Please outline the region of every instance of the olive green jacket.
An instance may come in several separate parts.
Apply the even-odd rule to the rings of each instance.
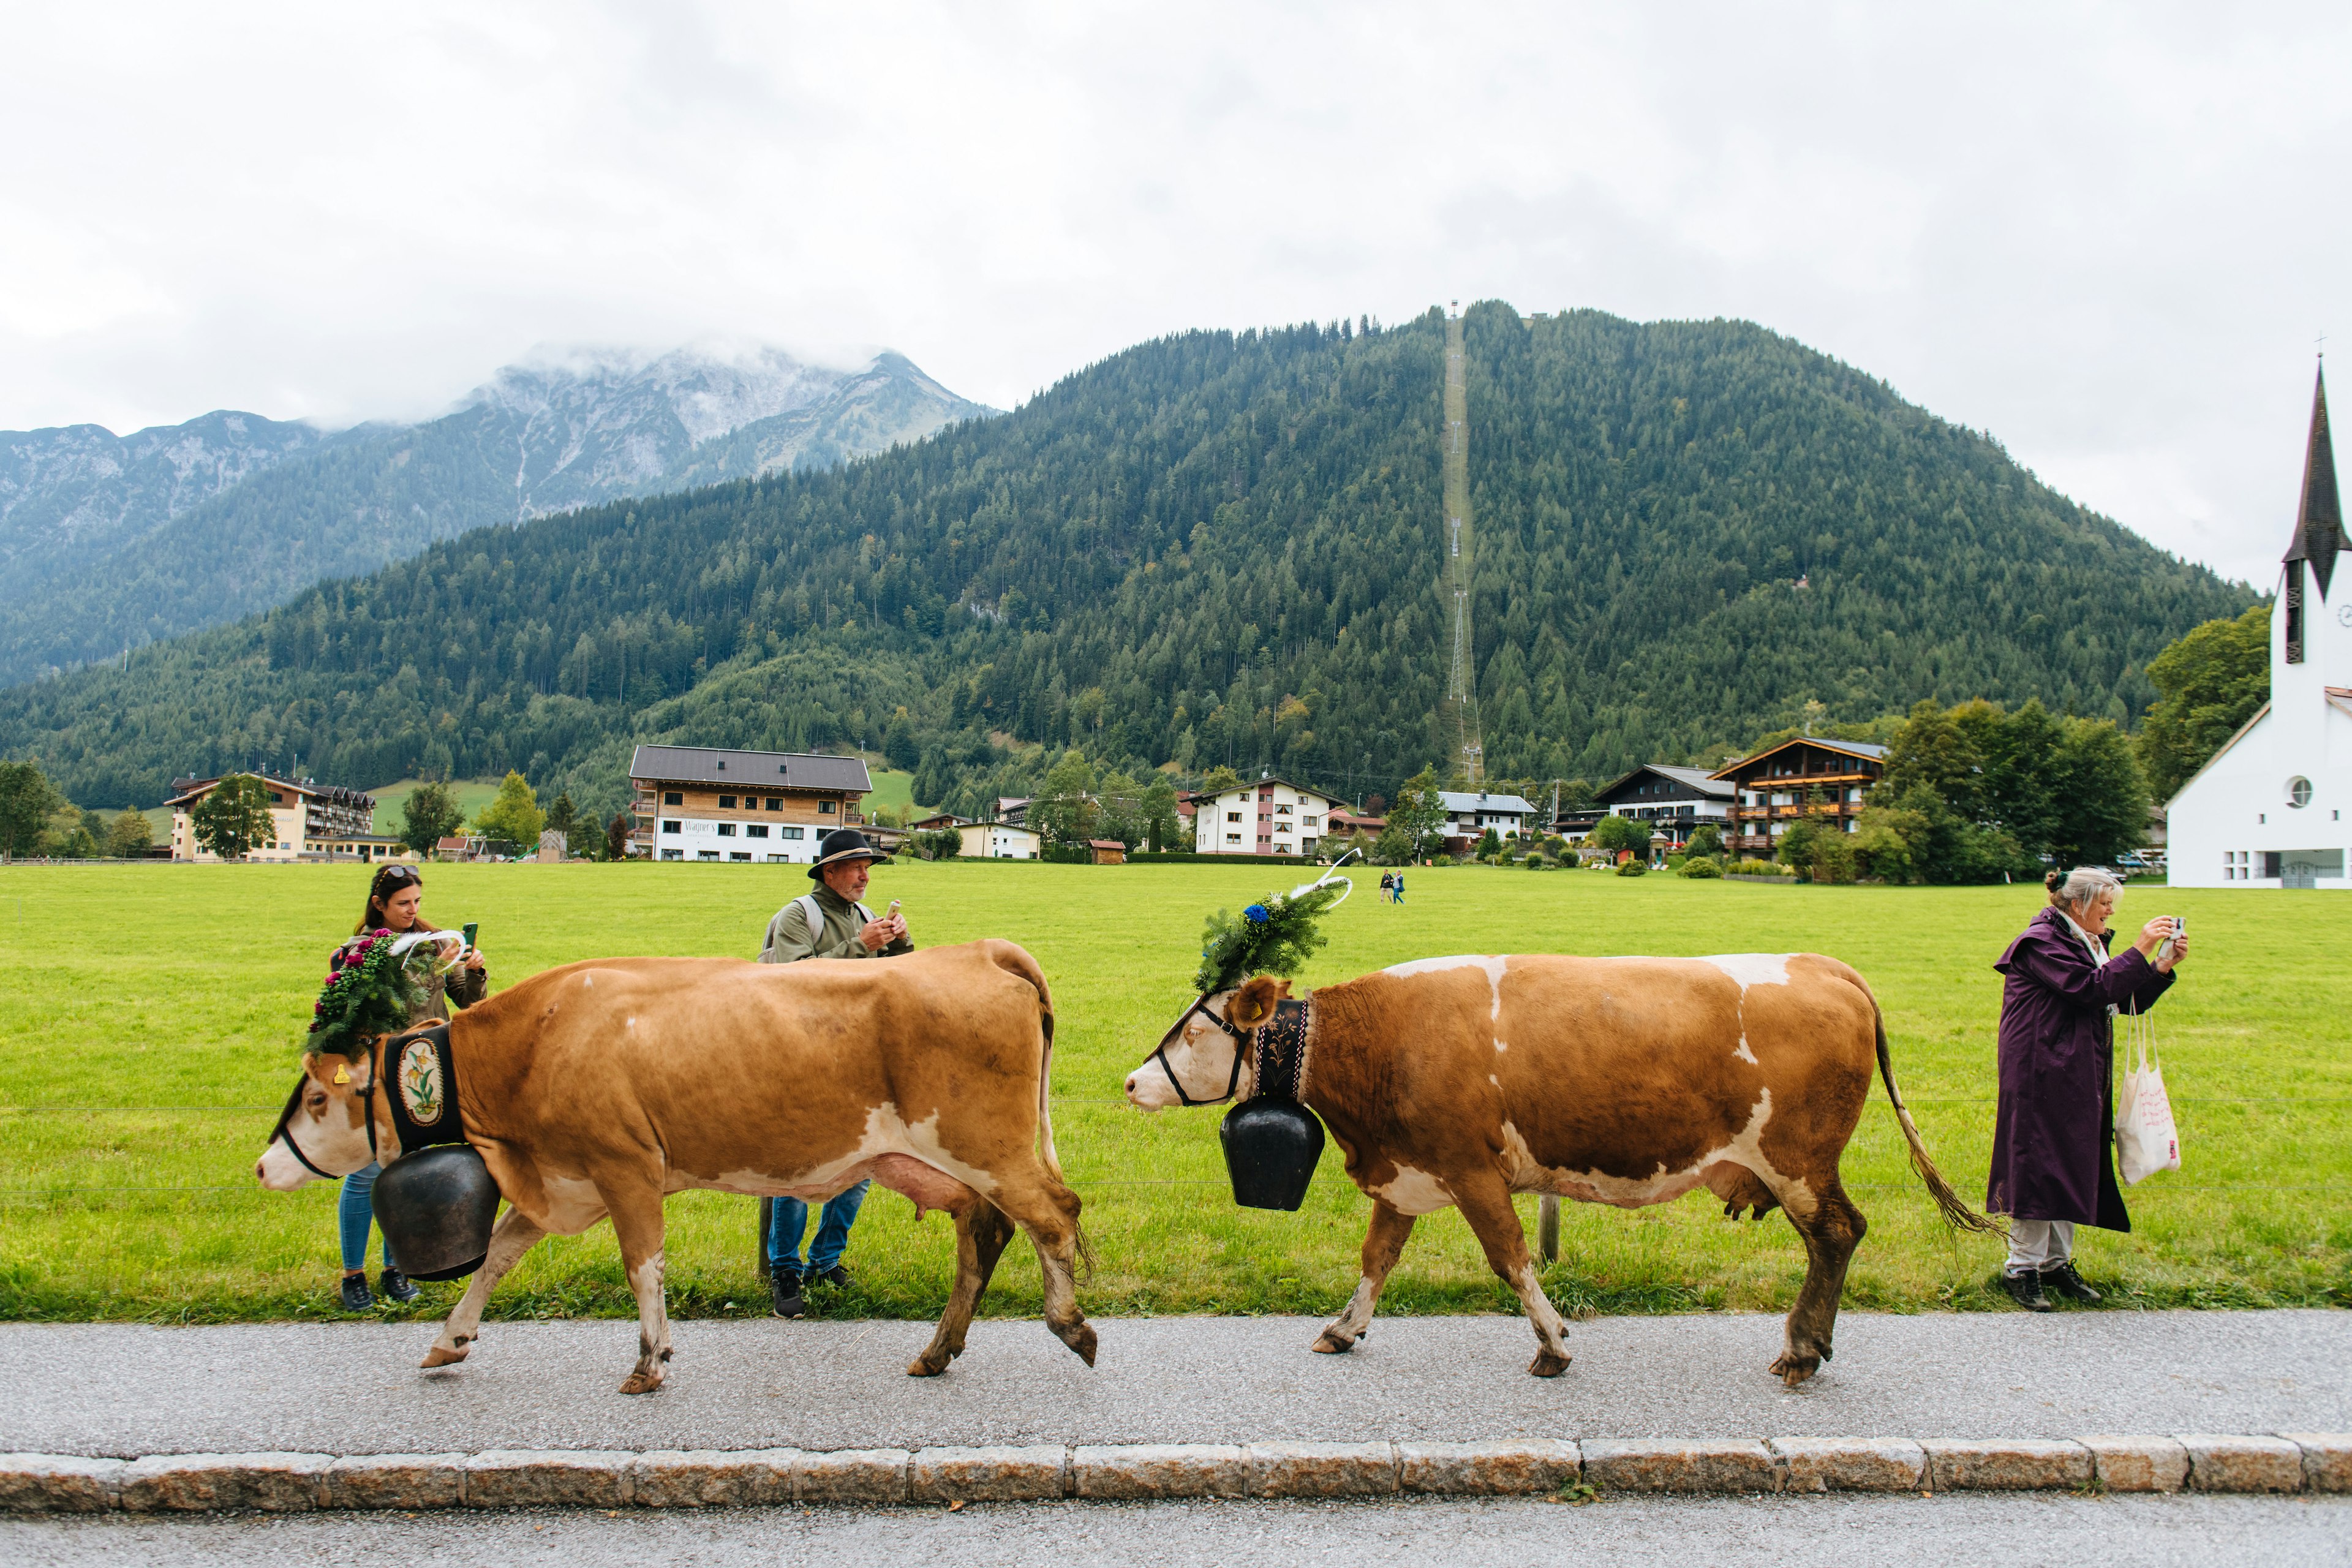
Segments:
[[[770,921],[759,963],[782,963],[812,958],[856,959],[898,955],[914,951],[912,942],[903,937],[878,952],[868,949],[857,939],[857,932],[877,917],[862,904],[844,900],[829,887],[819,882],[811,894],[789,901]],[[810,918],[810,904],[814,903],[821,918],[813,931]]]

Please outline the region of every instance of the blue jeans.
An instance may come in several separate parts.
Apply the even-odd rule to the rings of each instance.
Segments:
[[[373,1221],[372,1191],[382,1166],[373,1163],[361,1171],[346,1176],[342,1181],[339,1204],[339,1225],[342,1266],[346,1271],[364,1269],[368,1238]],[[387,1238],[383,1249],[384,1267],[394,1267]]]
[[[816,1234],[809,1247],[807,1273],[820,1276],[839,1264],[848,1236],[871,1182],[862,1180],[824,1203]],[[799,1268],[801,1244],[806,1226],[808,1206],[803,1201],[786,1196],[768,1200],[772,1205],[768,1250],[771,1266]]]

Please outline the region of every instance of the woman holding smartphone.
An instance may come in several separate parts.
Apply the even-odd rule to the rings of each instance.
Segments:
[[[373,876],[362,919],[355,927],[352,941],[336,948],[330,957],[331,973],[341,970],[359,936],[379,929],[398,934],[439,931],[421,918],[422,878],[415,867],[396,863],[382,867]],[[366,1246],[373,1221],[372,1191],[381,1165],[373,1163],[342,1180],[339,1208],[342,1273],[339,1302],[347,1310],[364,1311],[375,1305],[364,1274]],[[409,1026],[449,1019],[451,1005],[461,1009],[481,1000],[487,992],[486,964],[479,949],[467,947],[460,966],[431,976],[407,1020]],[[416,1298],[418,1288],[395,1268],[386,1243],[379,1287],[394,1301],[405,1302]],[[453,931],[443,950],[452,956],[464,940]]]

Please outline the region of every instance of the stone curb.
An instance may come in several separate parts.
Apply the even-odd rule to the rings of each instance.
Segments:
[[[2352,1493],[2352,1434],[2255,1435],[2086,1436],[2078,1439],[1822,1438],[1332,1443],[1055,1445],[840,1450],[508,1450],[418,1455],[194,1454],[111,1458],[0,1453],[0,1514],[484,1509],[530,1506],[657,1509],[827,1503],[916,1505],[1087,1500],[1546,1495],[1580,1483],[1599,1492],[1733,1493],[2067,1489],[2123,1492]]]

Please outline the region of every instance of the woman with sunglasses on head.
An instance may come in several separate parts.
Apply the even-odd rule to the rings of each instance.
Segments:
[[[388,930],[395,934],[438,931],[418,915],[424,889],[420,872],[413,866],[396,863],[382,867],[373,878],[366,905],[352,941],[338,947],[330,957],[331,973],[341,970],[359,937],[376,930]],[[347,1310],[365,1311],[374,1305],[364,1273],[366,1246],[373,1223],[372,1191],[381,1165],[373,1163],[342,1180],[339,1210],[342,1270],[339,1302]],[[482,999],[487,991],[486,963],[478,948],[467,952],[458,967],[429,976],[407,1022],[410,1026],[449,1019],[451,1005],[462,1009]],[[379,1287],[394,1301],[405,1302],[417,1297],[417,1287],[395,1268],[386,1243]],[[452,932],[444,952],[453,952],[462,938]]]

